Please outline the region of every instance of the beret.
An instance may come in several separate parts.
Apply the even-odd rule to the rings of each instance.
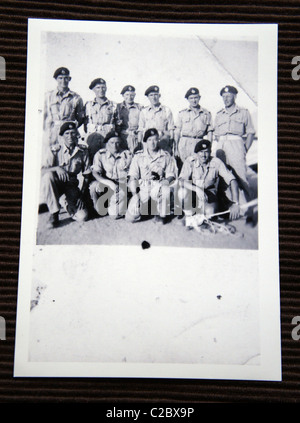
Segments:
[[[186,93],[185,96],[186,100],[190,95],[194,95],[198,94],[198,95],[200,94],[198,89],[194,87],[190,88]]]
[[[149,93],[154,92],[159,93],[159,87],[155,85],[148,87],[146,91],[145,92],[145,96],[148,96],[148,94],[151,94]]]
[[[197,153],[200,151],[208,149],[211,149],[211,142],[208,140],[204,139],[200,141],[195,145],[195,147],[194,152]]]
[[[115,137],[119,138],[119,134],[117,132],[113,131],[112,131],[108,133],[107,134],[104,139],[103,142],[106,143],[112,138],[117,138]]]
[[[70,71],[65,67],[61,67],[59,68],[54,72],[53,77],[54,78],[56,79],[59,75],[63,75],[68,76],[70,75]]]
[[[135,88],[131,85],[126,85],[122,90],[120,94],[122,95],[126,92],[128,91],[131,92],[135,92]]]
[[[151,128],[146,130],[143,138],[143,142],[146,142],[149,137],[156,135],[158,136],[159,135],[157,129],[155,128]]]
[[[90,82],[89,89],[93,89],[96,85],[101,84],[106,84],[106,81],[104,79],[100,78],[98,78],[94,79],[91,83]]]
[[[233,94],[237,94],[238,92],[238,91],[234,86],[230,86],[228,85],[224,87],[223,87],[220,92],[221,97],[224,94],[222,93],[226,93],[228,92]]]
[[[77,129],[77,126],[75,122],[71,121],[67,121],[63,123],[60,128],[59,135],[61,136],[63,135],[65,131],[73,129]]]

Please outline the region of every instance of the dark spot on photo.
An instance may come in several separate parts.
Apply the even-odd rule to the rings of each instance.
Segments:
[[[144,241],[141,243],[142,249],[149,249],[151,245],[150,244],[149,242],[145,241]]]

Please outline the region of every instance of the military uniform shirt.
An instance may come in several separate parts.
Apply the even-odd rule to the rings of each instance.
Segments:
[[[170,108],[166,106],[160,104],[158,108],[154,108],[150,105],[143,108],[140,114],[139,122],[139,126],[138,131],[144,131],[151,128],[156,128],[157,130],[162,132],[167,131],[174,130],[175,126],[174,127],[174,122],[173,115]]]
[[[136,130],[138,129],[139,121],[139,117],[142,107],[139,103],[134,103],[130,105],[126,105],[126,104],[127,103],[124,102],[117,104],[116,114],[117,118],[117,130],[121,132],[129,130],[130,131]]]
[[[230,134],[241,136],[251,134],[255,134],[255,129],[254,129],[249,111],[236,105],[234,109],[230,113],[224,108],[218,112],[215,119],[214,128],[214,132],[216,136],[220,136]]]
[[[180,131],[181,136],[192,137],[197,137],[201,138],[209,132],[213,130],[211,113],[207,110],[199,106],[197,111],[189,107],[179,112],[178,117],[176,124],[176,128]]]
[[[187,180],[192,180],[193,184],[201,186],[205,189],[215,189],[218,178],[220,176],[222,177],[227,185],[229,185],[231,181],[235,179],[234,175],[229,171],[221,160],[215,157],[211,157],[210,161],[206,164],[201,165],[201,164],[196,154],[194,154],[187,158],[184,163],[180,175],[180,179]]]
[[[98,130],[101,130],[104,125],[111,125],[111,130],[115,129],[115,121],[116,103],[111,101],[107,99],[103,104],[98,103],[95,98],[95,100],[87,102],[85,106],[85,112],[86,120],[85,125],[88,133],[94,132]]]
[[[58,125],[63,121],[76,121],[80,126],[83,121],[84,117],[84,108],[82,99],[76,92],[69,90],[65,93],[62,93],[56,90],[54,90],[47,93],[45,99],[45,108],[44,112],[45,122],[45,128],[51,128],[55,123]]]
[[[91,173],[89,156],[86,148],[77,145],[70,154],[70,150],[64,145],[61,146],[57,144],[50,148],[43,167],[47,168],[57,166],[61,167],[68,172],[71,177],[77,175],[81,172],[83,176],[87,176]]]
[[[173,177],[176,178],[177,174],[177,168],[176,163],[173,157],[167,152],[161,149],[154,153],[153,157],[148,153],[147,148],[142,152],[137,152],[134,156],[130,167],[129,174],[130,177],[137,180],[141,179],[146,181],[152,179],[152,172],[156,172],[160,177],[165,178]]]
[[[124,181],[127,179],[128,172],[132,157],[131,153],[127,150],[117,153],[114,155],[105,149],[101,149],[95,154],[92,167],[92,170],[96,172],[101,176],[106,177],[113,180]]]

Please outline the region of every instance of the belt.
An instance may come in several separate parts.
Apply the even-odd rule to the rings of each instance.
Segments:
[[[110,123],[109,123],[105,123],[103,124],[99,124],[95,125],[95,128],[96,132],[103,129],[104,127],[108,125],[113,126],[115,125]]]
[[[141,180],[139,185],[141,186],[145,186],[144,187],[157,185],[160,181],[158,180]]]
[[[224,134],[219,136],[220,141],[221,140],[236,139],[243,139],[243,137],[244,136],[235,134],[227,133],[229,134]]]
[[[203,136],[199,137],[186,135],[182,135],[182,137],[192,138],[195,139],[199,139],[199,140],[203,139]]]

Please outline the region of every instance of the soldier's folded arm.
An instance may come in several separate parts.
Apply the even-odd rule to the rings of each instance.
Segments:
[[[239,195],[239,190],[238,183],[236,179],[230,170],[226,167],[224,163],[220,160],[219,162],[218,160],[219,166],[219,174],[229,186],[231,194],[231,198],[232,204],[229,208],[230,212],[230,218],[234,220],[238,218],[240,214]]]
[[[76,115],[77,125],[78,129],[83,123],[84,125],[85,119],[85,107],[82,99],[81,96],[78,100],[76,107]]]
[[[82,185],[80,190],[80,194],[77,200],[76,207],[77,205],[78,209],[84,209],[85,207],[85,199],[86,193],[88,189],[90,181],[89,174],[85,175],[83,175],[83,180]]]
[[[245,149],[246,149],[246,153],[250,148],[253,142],[255,134],[255,128],[254,128],[250,113],[246,108],[245,130],[246,134]]]
[[[57,164],[57,153],[59,148],[54,145],[48,149],[47,153],[43,159],[41,170],[41,176],[48,172],[56,172],[57,176],[62,182],[66,182],[69,178],[68,172],[63,168]]]
[[[117,186],[117,184],[112,180],[103,175],[97,171],[96,170],[92,170],[92,173],[94,177],[98,182],[103,184],[107,186],[114,191],[116,190]]]
[[[129,182],[129,189],[132,193],[134,195],[139,195],[139,182],[136,178],[132,177],[130,177]]]
[[[232,200],[233,204],[229,207],[230,213],[230,217],[232,220],[237,219],[240,215],[240,208],[238,200],[239,198],[239,193],[238,184],[236,180],[237,179],[233,179],[230,184],[230,188],[232,197]]]
[[[59,166],[52,166],[54,167],[49,167],[47,168],[43,167],[42,170],[42,177],[45,173],[50,172],[54,172],[56,173],[59,180],[63,182],[65,182],[69,180],[69,175],[67,171],[63,168]]]

